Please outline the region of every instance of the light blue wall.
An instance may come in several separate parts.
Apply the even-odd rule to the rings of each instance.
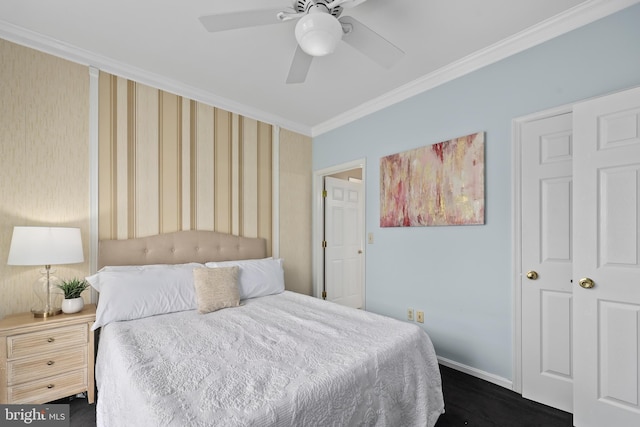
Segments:
[[[315,138],[313,142],[313,169],[317,170],[366,157],[366,229],[375,234],[375,243],[366,247],[366,302],[368,310],[404,320],[407,307],[425,311],[425,328],[433,340],[438,355],[504,378],[512,379],[512,294],[511,131],[512,119],[520,116],[640,84],[640,6],[637,5],[536,47]],[[486,186],[486,224],[481,226],[379,228],[379,160],[382,156],[476,132],[485,130]]]

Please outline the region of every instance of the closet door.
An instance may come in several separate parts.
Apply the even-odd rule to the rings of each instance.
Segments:
[[[640,87],[623,92],[578,104],[574,108],[574,241],[573,293],[574,297],[574,424],[581,427],[620,426],[640,426],[640,162]]]
[[[522,190],[521,194],[522,232],[521,314],[522,324],[522,393],[523,397],[572,413],[573,400],[572,335],[572,287],[571,283],[572,267],[572,117],[571,112],[524,123],[521,130],[522,139],[521,164]]]

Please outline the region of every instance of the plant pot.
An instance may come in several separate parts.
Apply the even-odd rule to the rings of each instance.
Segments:
[[[82,310],[84,306],[84,301],[82,297],[78,297],[76,298],[68,299],[64,299],[61,305],[62,311],[67,314],[76,313]]]

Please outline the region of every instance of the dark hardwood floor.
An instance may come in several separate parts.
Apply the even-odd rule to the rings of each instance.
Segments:
[[[445,412],[436,423],[436,427],[470,426],[479,427],[489,426],[506,427],[572,427],[572,415],[523,398],[516,393],[504,388],[441,365],[441,370],[445,403]],[[75,398],[70,402],[70,427],[92,427],[96,426],[95,413],[95,405],[88,405],[85,398]]]
[[[572,427],[572,414],[549,407],[523,398],[518,394],[510,390],[441,365],[445,406],[445,414],[441,415],[435,427],[467,426],[528,427]]]
[[[95,427],[96,423],[95,404],[88,404],[86,398],[82,397],[73,397],[66,399],[62,399],[54,403],[68,403],[70,406],[70,427]]]

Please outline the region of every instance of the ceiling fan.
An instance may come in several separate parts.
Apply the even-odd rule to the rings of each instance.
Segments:
[[[287,84],[304,82],[314,57],[327,55],[333,52],[340,40],[343,40],[383,67],[389,68],[398,61],[404,52],[389,41],[356,19],[350,16],[341,16],[343,9],[357,6],[367,0],[293,0],[293,8],[273,8],[207,15],[199,18],[205,29],[211,32],[219,32],[228,30],[273,24],[297,19],[295,34],[298,45],[294,54],[286,82]]]

